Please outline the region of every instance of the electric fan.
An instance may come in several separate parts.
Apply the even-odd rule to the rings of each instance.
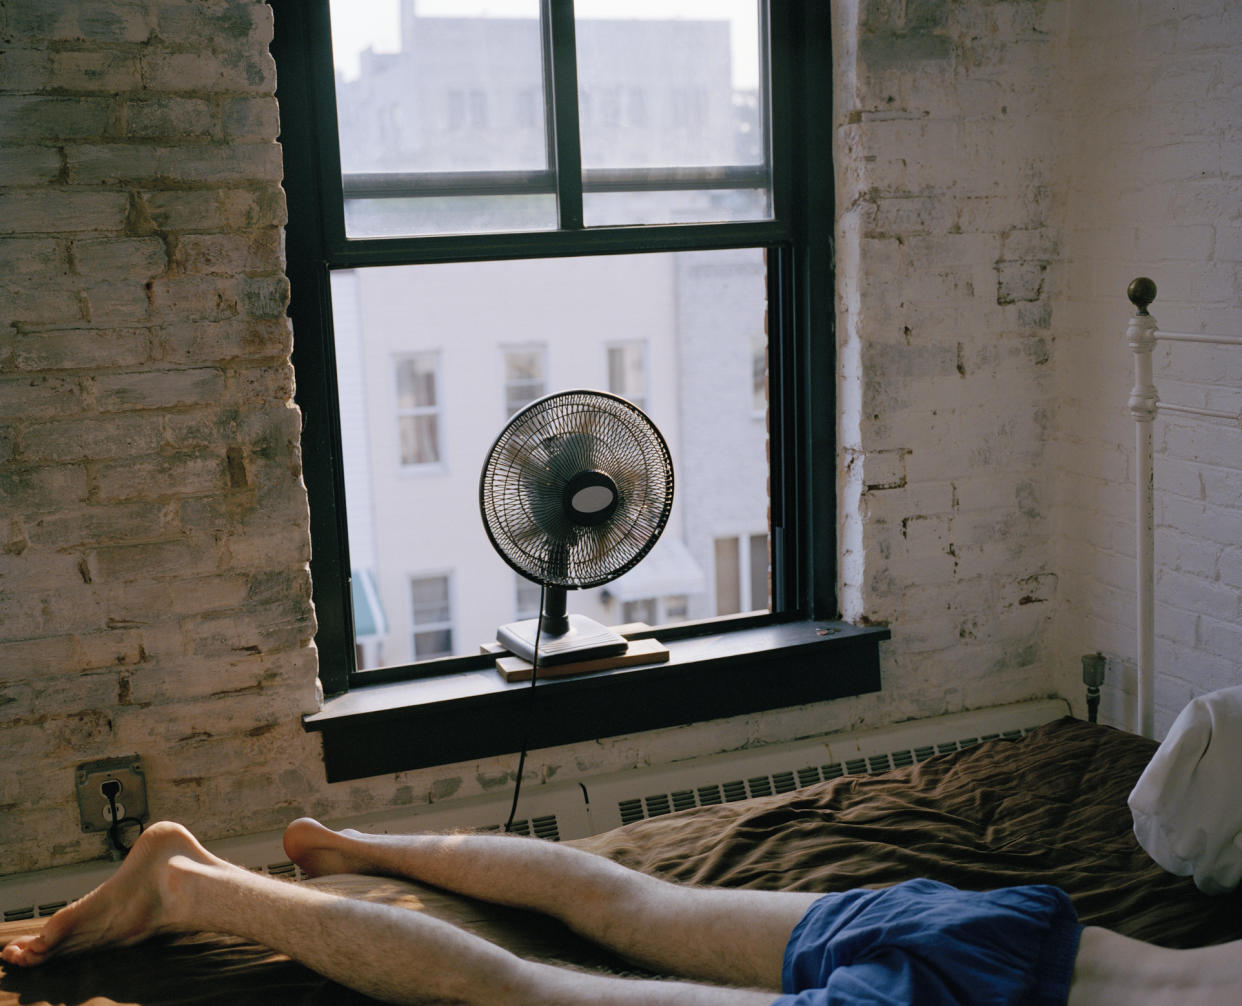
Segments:
[[[479,481],[480,508],[488,536],[501,557],[521,575],[545,588],[542,617],[500,626],[496,640],[521,659],[534,661],[537,638],[540,665],[562,664],[623,653],[628,645],[623,637],[588,617],[566,613],[566,590],[595,587],[611,581],[637,564],[652,548],[667,523],[673,499],[673,471],[668,447],[657,428],[640,409],[616,395],[599,391],[575,390],[552,394],[531,403],[512,417],[488,452]]]

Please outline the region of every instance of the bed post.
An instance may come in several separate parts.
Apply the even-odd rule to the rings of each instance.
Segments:
[[[1138,731],[1145,737],[1154,738],[1154,523],[1153,500],[1153,422],[1157,409],[1158,398],[1152,375],[1152,353],[1156,340],[1156,320],[1146,310],[1156,297],[1156,284],[1151,280],[1141,276],[1130,283],[1127,293],[1138,312],[1130,320],[1127,331],[1128,343],[1134,354],[1135,380],[1129,399],[1129,409],[1136,423],[1136,451],[1137,623]]]

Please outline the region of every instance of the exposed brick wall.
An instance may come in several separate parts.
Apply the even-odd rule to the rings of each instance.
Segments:
[[[62,0],[11,0],[0,5],[0,751],[0,851],[6,872],[97,856],[103,841],[80,831],[72,780],[76,763],[135,751],[143,757],[157,813],[203,826],[228,814],[230,827],[265,826],[278,806],[307,791],[314,747],[302,734],[297,716],[316,705],[306,497],[300,477],[299,414],[294,405],[281,235],[285,217],[270,41],[272,10],[258,2],[75,3]]]
[[[1058,180],[1056,74],[1060,6],[1056,3],[844,2],[836,2],[839,346],[841,372],[842,596],[846,615],[892,625],[881,717],[925,715],[1048,693],[1049,627],[1059,579],[1052,561],[1047,442],[1054,416],[1052,287],[1060,237],[1053,193]]]
[[[1197,0],[1193,4],[1072,4],[1068,6],[1065,135],[1065,264],[1061,292],[1056,299],[1059,418],[1055,454],[1061,599],[1056,622],[1056,667],[1068,688],[1078,687],[1081,654],[1101,651],[1110,657],[1101,713],[1108,722],[1135,728],[1134,424],[1125,405],[1133,382],[1132,355],[1126,346],[1127,284],[1137,275],[1151,276],[1160,290],[1152,311],[1164,329],[1242,335],[1242,144],[1238,98],[1242,90],[1242,7],[1228,0]],[[1234,423],[1159,417],[1154,426],[1157,539],[1155,730],[1162,736],[1177,713],[1193,695],[1242,682],[1242,433]],[[1237,412],[1242,406],[1242,350],[1177,347],[1155,352],[1156,384],[1168,401]]]

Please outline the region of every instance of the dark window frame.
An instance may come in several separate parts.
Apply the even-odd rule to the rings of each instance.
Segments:
[[[660,637],[680,640],[736,632],[740,640],[756,627],[837,619],[836,574],[835,368],[830,17],[826,6],[771,0],[762,19],[761,34],[768,44],[769,77],[760,99],[769,109],[773,217],[761,221],[585,228],[582,219],[582,190],[674,184],[754,184],[744,168],[685,172],[581,172],[578,146],[572,0],[543,0],[547,72],[562,83],[554,89],[552,163],[562,171],[482,173],[397,179],[355,176],[347,181],[352,195],[402,184],[493,192],[549,187],[558,194],[562,229],[524,233],[346,239],[327,0],[269,0],[276,13],[275,53],[289,215],[286,241],[298,400],[303,413],[303,470],[310,500],[313,575],[321,681],[329,698],[369,684],[382,685],[476,671],[479,657],[451,658],[411,666],[358,672],[355,663],[329,287],[330,270],[401,264],[759,247],[765,249],[768,268],[769,438],[772,575],[770,615],[682,625]],[[826,645],[843,633],[854,661],[862,638],[870,648],[862,691],[879,687],[875,644],[889,635],[886,629],[859,631],[835,624],[814,634]],[[776,653],[731,664],[778,675],[785,672]],[[349,716],[330,709],[307,721],[311,730]],[[690,703],[675,719],[690,722],[702,718]],[[419,703],[405,697],[403,710]]]

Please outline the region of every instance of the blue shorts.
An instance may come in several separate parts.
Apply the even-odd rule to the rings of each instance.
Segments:
[[[784,955],[781,996],[773,1006],[1026,1006],[1065,1006],[1082,928],[1067,895],[1050,886],[1018,886],[987,892],[966,892],[930,880],[914,880],[881,890],[859,890],[827,895],[814,903],[794,929]]]

